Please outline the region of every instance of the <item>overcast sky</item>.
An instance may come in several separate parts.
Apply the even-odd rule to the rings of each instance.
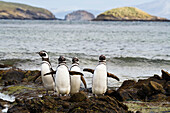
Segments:
[[[3,0],[1,1],[13,2],[22,3],[34,6],[45,8],[52,11],[57,10],[55,11],[70,10],[76,10],[80,9],[87,10],[106,10],[118,7],[125,6],[132,6],[140,4],[150,2],[155,0]]]

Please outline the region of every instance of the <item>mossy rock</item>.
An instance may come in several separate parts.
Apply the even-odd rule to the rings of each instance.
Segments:
[[[30,91],[34,90],[35,90],[35,89],[31,87],[22,86],[18,85],[20,86],[10,86],[2,89],[2,92],[6,93],[4,94],[9,94],[10,95],[15,94],[15,95],[25,91],[26,90],[32,90]]]

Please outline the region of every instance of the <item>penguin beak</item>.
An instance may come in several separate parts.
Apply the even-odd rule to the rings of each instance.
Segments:
[[[35,53],[40,55],[40,52],[37,52]]]

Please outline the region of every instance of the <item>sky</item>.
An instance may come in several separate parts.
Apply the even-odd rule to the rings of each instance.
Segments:
[[[54,10],[56,11],[77,10],[81,9],[86,10],[107,10],[118,7],[125,6],[132,6],[144,3],[154,1],[152,0],[3,0],[1,1],[13,2],[22,3],[34,6],[39,7],[45,8],[51,11]]]

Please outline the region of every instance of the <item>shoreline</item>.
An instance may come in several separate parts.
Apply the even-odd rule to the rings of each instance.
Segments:
[[[168,112],[170,109],[169,105],[170,103],[170,74],[162,69],[162,76],[156,75],[146,79],[139,79],[138,81],[130,80],[125,80],[118,89],[113,88],[108,90],[105,94],[105,96],[99,96],[94,100],[95,97],[93,97],[91,92],[91,88],[89,88],[86,91],[83,87],[80,92],[74,95],[61,97],[56,97],[51,91],[50,94],[52,96],[45,96],[45,90],[42,85],[41,77],[37,77],[40,71],[36,70],[32,71],[33,70],[24,70],[13,68],[5,70],[0,70],[0,75],[1,93],[9,95],[15,96],[15,102],[5,102],[10,106],[8,111],[13,111],[25,108],[24,106],[28,106],[27,111],[31,110],[30,106],[26,104],[28,102],[36,108],[37,108],[40,113],[44,111],[35,107],[40,105],[46,111],[56,111],[54,110],[66,112],[72,111],[80,111],[84,110],[91,111],[91,110],[96,111],[96,110],[102,112],[111,111],[115,109],[112,105],[116,106],[120,111],[118,112],[124,112],[120,109],[130,112],[131,111],[135,112],[138,111],[157,111],[159,110]],[[62,106],[62,109],[58,109],[59,105],[56,105],[55,109],[51,108],[45,108],[46,104],[52,105],[45,99],[54,101]],[[5,107],[4,101],[0,101],[1,105]],[[100,105],[105,106],[103,105],[111,106],[113,107],[101,107]],[[90,108],[89,105],[93,105],[94,103],[95,107]],[[81,99],[77,102],[75,102],[77,98]],[[73,101],[69,100],[74,97]],[[82,104],[87,107],[81,106]],[[115,101],[115,104],[111,103]],[[155,103],[161,103],[156,105]],[[148,107],[152,105],[154,107]],[[139,109],[139,105],[140,107],[142,109]],[[107,101],[107,104],[104,102]],[[79,109],[76,107],[79,106]],[[37,101],[35,104],[35,100]],[[98,107],[98,103],[100,103]]]
[[[103,19],[101,20],[95,19],[88,21],[67,21],[63,19],[57,19],[59,18],[53,19],[14,19],[8,18],[10,19],[6,18],[0,18],[0,20],[43,20],[41,21],[46,20],[44,21],[53,20],[61,21],[72,22],[92,22],[90,21],[95,22],[100,21],[100,22],[104,21],[102,22],[108,22],[106,21],[113,22],[170,22],[169,18],[168,20],[134,20],[136,19],[132,20],[111,20]]]

